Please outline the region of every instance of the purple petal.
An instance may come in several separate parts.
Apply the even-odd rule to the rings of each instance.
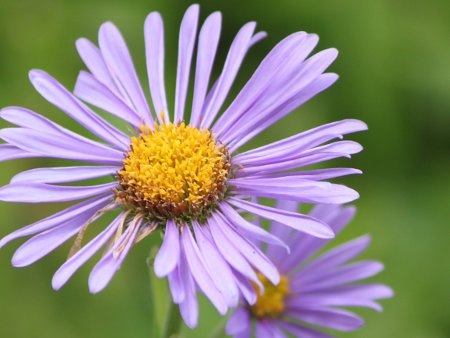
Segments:
[[[220,12],[216,12],[208,16],[200,31],[198,47],[194,88],[192,110],[191,115],[190,124],[194,126],[199,126],[200,122],[201,114],[204,104],[210,78],[212,68],[217,49],[221,27],[221,16]]]
[[[180,312],[182,317],[184,321],[188,327],[193,328],[197,325],[198,319],[198,311],[199,311],[194,280],[188,265],[187,260],[185,253],[181,250],[180,275],[180,279],[184,285],[185,292],[185,296],[183,300],[180,304]]]
[[[239,298],[239,292],[231,269],[218,251],[218,250],[204,234],[199,228],[202,226],[197,223],[193,223],[193,228],[195,232],[195,239],[206,267],[210,273],[210,276],[220,293],[224,296],[228,306],[237,306]]]
[[[23,128],[5,128],[0,131],[0,138],[11,144],[31,153],[44,157],[49,157],[90,162],[111,165],[121,165],[123,158],[123,152],[118,151],[87,140],[78,139],[71,136],[65,136],[43,132],[41,131]]]
[[[362,174],[361,170],[350,168],[328,168],[324,169],[320,169],[300,171],[291,172],[273,173],[265,173],[260,176],[266,178],[293,177],[305,180],[312,180],[317,181],[326,180],[338,177],[349,175],[358,174]]]
[[[77,50],[81,58],[87,67],[94,77],[104,85],[113,93],[117,96],[121,96],[119,90],[115,84],[107,67],[104,60],[102,55],[100,49],[96,46],[90,41],[84,38],[81,38],[76,41]]]
[[[96,214],[97,210],[93,210],[91,209],[89,213],[86,212],[68,220],[61,224],[37,235],[28,240],[17,249],[12,259],[13,266],[17,267],[21,267],[29,265],[37,261],[61,245],[79,232],[82,227]]]
[[[262,319],[258,321],[257,320],[255,327],[255,336],[258,337],[285,338],[287,338],[287,336],[278,328],[275,320]]]
[[[255,289],[255,287],[251,284],[254,283],[257,285],[260,290],[264,288],[263,287],[259,280],[256,282],[252,281],[252,283],[250,283],[249,278],[245,277],[238,272],[234,270],[235,281],[242,295],[242,298],[250,305],[256,304],[255,303],[257,299],[257,295]]]
[[[181,280],[180,275],[180,267],[178,264],[172,272],[168,274],[168,279],[169,287],[174,303],[178,304],[182,302],[184,300],[185,296],[185,292],[184,281]]]
[[[132,105],[135,110],[147,124],[153,123],[151,116],[150,111],[137,75],[134,66],[133,62],[125,42],[119,30],[110,22],[106,22],[101,27],[99,31],[99,44],[102,55],[114,82],[121,93]]]
[[[217,289],[210,276],[211,272],[207,270],[207,266],[202,257],[189,228],[186,228],[181,234],[181,242],[183,246],[186,257],[187,263],[194,279],[203,292],[211,301],[216,308],[221,314],[225,314],[228,308],[222,294]]]
[[[0,144],[0,162],[4,162],[10,160],[20,159],[25,158],[39,157],[39,155],[33,154],[19,148],[13,145],[7,144]]]
[[[227,221],[226,217],[218,212],[212,215],[213,219],[220,219],[222,225],[220,228],[220,230],[225,237],[236,247],[246,260],[250,262],[252,266],[254,266],[256,270],[260,272],[264,275],[275,285],[279,283],[280,279],[279,273],[275,267],[269,259],[254,245],[246,239],[241,236]]]
[[[341,138],[347,134],[365,130],[367,130],[367,125],[361,121],[348,119],[320,126],[270,144],[245,152],[234,157],[236,161],[243,165],[254,164],[260,164],[268,159],[276,152],[280,157],[282,153],[285,156],[296,153],[300,153],[336,138]]]
[[[309,203],[340,204],[350,202],[358,198],[359,194],[354,190],[342,185],[325,182],[319,182],[301,179],[294,176],[288,176],[284,177],[270,178],[257,177],[229,179],[228,183],[233,186],[236,193],[242,195],[264,197],[276,199],[285,199]]]
[[[121,265],[133,244],[137,233],[139,229],[140,224],[136,224],[135,228],[128,227],[117,242],[115,244],[100,260],[94,267],[89,276],[89,289],[91,293],[97,293],[104,289]],[[118,255],[114,252],[122,245],[125,245]]]
[[[251,325],[251,321],[250,314],[247,309],[241,308],[236,309],[233,313],[232,313],[227,322],[225,330],[228,335],[234,335],[243,331],[245,332]]]
[[[152,12],[147,17],[145,22],[144,29],[146,52],[147,68],[150,90],[151,95],[156,115],[160,122],[166,121],[166,123],[170,121],[168,112],[164,80],[164,32],[162,20],[160,14],[156,12]]]
[[[280,76],[280,69],[285,68],[291,69],[292,61],[297,60],[301,62],[314,47],[318,39],[316,35],[308,35],[304,32],[297,32],[287,37],[275,46],[259,65],[257,69],[235,99],[224,113],[214,125],[213,130],[219,137],[226,132],[242,117],[242,113],[247,111],[255,102],[262,98],[267,88],[276,76]]]
[[[64,183],[85,180],[116,174],[120,168],[115,166],[78,166],[74,167],[60,167],[40,168],[24,171],[16,175],[11,179],[11,183],[25,182],[44,183]]]
[[[97,211],[111,202],[113,196],[109,194],[106,196],[99,196],[72,206],[39,221],[17,230],[11,233],[0,240],[0,248],[15,239],[26,236],[33,235],[37,233],[45,231],[68,221],[84,213],[89,213],[93,210]]]
[[[325,333],[318,331],[314,329],[302,326],[300,324],[284,321],[280,321],[280,325],[287,331],[296,337],[307,338],[334,338],[334,337]]]
[[[339,246],[336,248],[327,252],[314,260],[307,265],[302,269],[302,274],[308,273],[314,273],[314,271],[331,269],[348,262],[356,257],[364,251],[370,243],[370,236],[366,235],[358,238]]]
[[[280,119],[288,114],[319,93],[331,86],[338,78],[337,74],[327,73],[321,75],[304,89],[276,109],[276,114],[268,114],[268,117],[260,123],[256,125],[250,121],[246,125],[241,127],[241,133],[233,140],[233,144],[230,144],[230,153],[232,153],[244,144]]]
[[[266,206],[261,205],[232,197],[230,197],[228,201],[235,206],[243,209],[249,212],[260,216],[264,218],[272,220],[319,238],[330,238],[334,237],[334,233],[328,225],[319,220],[306,215],[280,210]]]
[[[95,113],[81,102],[51,76],[44,72],[39,70],[33,70],[28,74],[33,85],[40,94],[48,101],[60,109],[73,119],[95,135],[108,142],[119,149],[126,150],[129,144],[129,137]]]
[[[75,95],[85,101],[123,120],[128,122],[136,127],[145,123],[145,119],[141,116],[117,95],[112,92],[109,88],[102,83],[95,77],[89,73],[81,71],[77,79],[74,91]]]
[[[112,237],[117,230],[118,225],[125,220],[125,214],[121,213],[110,225],[93,239],[90,241],[71,257],[57,270],[52,279],[52,286],[54,290],[59,290],[81,266],[101,249]]]
[[[180,248],[180,244],[179,231],[174,221],[172,220],[167,220],[166,227],[163,242],[155,258],[154,265],[154,270],[156,275],[161,278],[169,274],[175,269],[179,262]]]
[[[203,118],[200,122],[200,126],[203,128],[209,128],[226,98],[240,67],[245,55],[250,47],[251,40],[256,25],[253,21],[243,26],[237,34],[231,45],[221,74],[218,80],[216,89],[215,89],[209,102],[203,110],[202,113]]]
[[[174,117],[173,122],[176,123],[183,121],[184,117],[184,110],[185,106],[192,58],[197,30],[199,11],[199,5],[192,5],[187,10],[183,18],[180,29],[178,51],[178,62],[176,87],[175,102]]]
[[[288,252],[290,251],[289,247],[281,240],[277,237],[266,231],[262,228],[251,223],[242,218],[236,210],[226,203],[220,203],[220,210],[224,213],[225,217],[242,232],[249,234],[249,237],[253,237],[258,240],[268,243],[274,246],[280,246],[284,248]]]
[[[61,186],[49,185],[41,183],[20,182],[7,185],[0,188],[0,200],[7,202],[39,203],[54,202],[65,202],[90,197],[108,192],[112,194],[112,190],[117,186],[116,182],[93,186]]]

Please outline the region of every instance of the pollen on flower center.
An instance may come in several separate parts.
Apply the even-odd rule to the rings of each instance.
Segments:
[[[273,285],[266,277],[259,273],[258,274],[258,278],[264,287],[264,292],[262,293],[259,287],[255,284],[253,285],[256,291],[257,295],[257,300],[255,304],[250,307],[251,311],[253,315],[259,318],[268,317],[276,317],[280,316],[283,312],[285,308],[285,298],[289,291],[288,280],[286,276],[281,276],[279,284]]]
[[[120,186],[115,191],[116,197],[123,205],[156,220],[176,219],[180,218],[185,220],[200,219],[205,216],[226,193],[226,181],[230,174],[230,158],[226,147],[216,142],[212,133],[208,130],[201,130],[183,123],[177,124],[170,124],[155,125],[153,129],[146,125],[141,127],[141,134],[131,139],[130,149],[126,155],[123,163],[123,167],[118,173]]]

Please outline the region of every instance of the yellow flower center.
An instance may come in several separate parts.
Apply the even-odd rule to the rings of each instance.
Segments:
[[[256,291],[257,295],[257,300],[255,304],[251,306],[251,311],[253,315],[259,318],[268,317],[276,317],[280,316],[283,312],[285,308],[284,302],[287,295],[289,291],[288,280],[285,276],[281,276],[280,281],[278,285],[273,285],[266,277],[259,273],[258,274],[258,278],[264,287],[264,293],[262,293],[259,287],[255,284],[253,285]]]
[[[201,130],[181,123],[176,125],[170,124],[155,125],[153,129],[146,125],[141,127],[141,135],[131,138],[131,146],[123,162],[123,167],[118,173],[120,186],[115,192],[117,198],[122,204],[155,220],[175,219],[180,218],[185,220],[196,219],[200,220],[209,213],[214,206],[226,194],[226,181],[230,174],[230,158],[226,147],[217,143],[209,130]]]

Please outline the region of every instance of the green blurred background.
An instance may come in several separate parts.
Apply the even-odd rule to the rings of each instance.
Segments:
[[[318,49],[337,47],[341,54],[331,69],[342,77],[335,85],[265,133],[252,144],[259,144],[283,137],[316,125],[345,118],[358,118],[368,123],[370,131],[349,137],[362,143],[366,150],[351,160],[330,163],[361,168],[365,175],[338,180],[359,190],[362,198],[356,202],[359,212],[351,227],[344,232],[339,241],[366,233],[373,234],[373,244],[365,255],[385,262],[386,270],[374,279],[391,285],[396,293],[395,298],[382,302],[385,308],[383,315],[367,310],[358,311],[367,319],[367,325],[359,331],[337,336],[374,338],[378,337],[439,338],[450,337],[450,268],[449,264],[450,178],[450,47],[449,2],[436,0],[422,2],[378,0],[372,1],[344,0],[266,1],[258,0],[200,0],[203,19],[215,9],[223,12],[224,22],[218,66],[223,62],[225,50],[239,27],[248,21],[257,20],[259,29],[269,32],[269,37],[252,49],[247,58],[235,88],[239,88],[270,48],[286,35],[299,30],[318,33],[321,38]],[[160,10],[165,20],[167,56],[166,72],[168,85],[173,87],[178,27],[182,14],[191,1],[171,0],[122,1],[112,0],[0,0],[0,106],[17,105],[28,107],[75,129],[66,118],[38,95],[28,82],[27,73],[30,68],[45,69],[71,89],[82,66],[74,47],[75,38],[84,36],[96,41],[97,28],[107,19],[116,23],[126,37],[142,80],[146,83],[142,29],[146,14],[153,10]],[[95,296],[88,293],[87,279],[92,263],[85,267],[59,292],[53,292],[50,283],[52,274],[65,259],[70,245],[64,246],[36,264],[24,269],[13,269],[9,262],[20,241],[9,245],[0,252],[0,336],[16,338],[91,337],[149,337],[149,302],[148,273],[144,262],[153,240],[147,240],[137,246],[106,290]],[[58,210],[60,206],[49,205],[35,206],[0,203],[1,236]],[[5,185],[13,174],[30,167],[62,163],[37,160],[20,160],[0,164],[0,183]],[[221,320],[211,306],[203,304],[199,328],[193,332],[186,332],[185,337],[207,337],[207,331]]]

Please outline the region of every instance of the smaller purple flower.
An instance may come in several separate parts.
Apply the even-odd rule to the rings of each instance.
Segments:
[[[268,244],[266,253],[280,271],[280,282],[275,286],[261,274],[257,274],[265,290],[260,290],[259,286],[253,285],[257,293],[257,298],[253,305],[244,300],[227,321],[226,331],[235,338],[266,337],[285,338],[289,335],[305,338],[332,338],[329,334],[322,332],[322,328],[340,331],[351,331],[359,329],[365,323],[361,317],[339,307],[367,307],[381,312],[382,308],[375,300],[393,296],[393,291],[387,286],[380,284],[354,284],[359,281],[378,274],[384,267],[380,262],[371,260],[356,262],[351,261],[364,251],[370,243],[370,236],[366,235],[343,244],[311,259],[329,240],[317,238],[297,232],[294,232],[274,221],[271,225],[271,232],[285,241],[291,248],[290,254],[281,248]],[[329,224],[336,233],[340,232],[354,216],[356,209],[352,206],[343,207],[336,205],[318,205],[311,211],[310,215]],[[290,211],[298,211],[298,203],[292,202],[280,201],[278,207]]]

